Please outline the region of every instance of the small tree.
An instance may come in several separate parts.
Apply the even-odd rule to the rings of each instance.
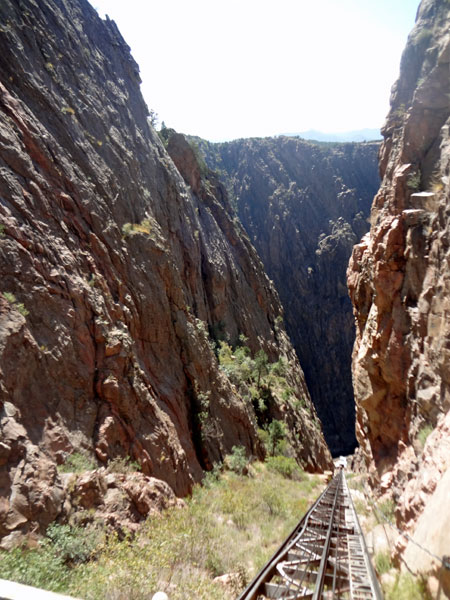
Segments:
[[[153,127],[156,128],[157,125],[159,120],[159,117],[155,110],[151,109],[150,108],[148,120]]]
[[[261,348],[256,354],[254,360],[255,369],[254,374],[255,376],[257,389],[259,390],[261,386],[261,378],[265,376],[269,373],[269,368],[268,357],[266,353]]]
[[[172,128],[167,127],[164,121],[163,120],[161,124],[161,128],[158,133],[158,134],[162,141],[165,146],[167,147],[169,139],[176,131]]]
[[[268,451],[271,457],[275,455],[281,444],[285,439],[286,431],[284,423],[278,420],[273,420],[268,426],[266,430],[268,435],[267,440]]]

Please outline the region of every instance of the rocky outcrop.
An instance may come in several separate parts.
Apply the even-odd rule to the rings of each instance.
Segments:
[[[123,535],[136,531],[144,519],[150,515],[158,514],[167,508],[186,505],[181,499],[177,499],[169,485],[161,480],[146,476],[139,472],[109,472],[103,467],[95,471],[90,471],[81,474],[69,473],[61,475],[65,493],[65,500],[60,518],[64,518],[72,525],[94,526],[98,523]]]
[[[450,343],[448,291],[449,287],[450,191],[450,65],[449,4],[433,0],[424,0],[420,6],[415,27],[410,35],[402,58],[400,78],[392,89],[390,112],[383,130],[384,140],[380,156],[382,184],[373,204],[370,233],[354,250],[348,273],[349,286],[355,309],[357,335],[353,358],[353,374],[357,407],[357,435],[374,483],[381,482],[381,489],[393,495],[397,505],[396,517],[401,526],[408,529],[414,538],[417,519],[422,532],[428,527],[428,549],[439,555],[444,548],[433,542],[433,533],[444,525],[432,514],[425,518],[426,506],[432,506],[434,494],[450,494],[447,472],[450,466],[448,415],[450,404],[450,388],[449,353]],[[415,547],[424,568],[429,570],[428,556]]]
[[[212,144],[195,139],[208,165],[217,171],[228,187],[240,219],[277,289],[283,305],[286,327],[299,357],[313,401],[323,424],[325,436],[330,448],[335,455],[352,453],[356,444],[354,426],[355,419],[351,372],[351,354],[354,341],[354,328],[351,304],[346,287],[346,269],[353,247],[367,231],[370,205],[379,184],[377,161],[378,143],[351,144],[317,144],[294,138],[280,137],[272,139],[248,139],[220,144]]]
[[[18,531],[41,530],[62,512],[66,496],[57,467],[75,450],[101,465],[114,458],[128,456],[139,463],[144,475],[165,481],[179,497],[185,495],[214,462],[220,462],[235,444],[245,447],[248,454],[263,455],[253,406],[240,398],[218,364],[210,334],[220,325],[234,341],[243,333],[253,353],[262,347],[272,361],[281,356],[289,363],[289,382],[295,393],[307,396],[303,375],[283,327],[274,323],[282,308],[256,252],[230,214],[222,188],[197,182],[188,187],[147,120],[148,112],[140,94],[138,69],[114,23],[100,18],[85,0],[3,1],[0,6],[0,422],[0,536],[5,540]],[[309,470],[327,468],[330,459],[322,435],[305,409],[288,404],[277,409],[287,424],[293,445],[299,440],[297,456]],[[188,170],[197,168],[183,149]]]

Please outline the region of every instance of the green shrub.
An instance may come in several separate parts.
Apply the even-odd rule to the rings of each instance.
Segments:
[[[282,357],[281,356],[278,360],[270,365],[270,372],[276,376],[279,377],[285,377],[288,367],[286,359]]]
[[[419,191],[421,183],[421,173],[422,172],[418,171],[417,172],[410,174],[407,179],[407,185],[410,190],[414,192]]]
[[[270,363],[267,354],[261,349],[257,351],[253,358],[249,347],[246,346],[247,338],[240,334],[238,345],[234,348],[224,340],[218,340],[217,355],[220,367],[233,384],[237,386],[242,397],[251,399],[257,417],[260,423],[267,419],[266,413],[270,405],[270,400],[276,400],[280,402],[288,402],[295,391],[289,387],[286,378],[288,363],[284,357],[280,357],[277,361]]]
[[[42,545],[39,550],[29,550],[18,548],[12,550],[8,552],[3,552],[0,557],[0,578],[15,581],[26,585],[30,585],[56,592],[62,592],[66,591],[69,583],[69,569],[62,558],[52,553],[49,548]]]
[[[20,312],[21,315],[25,317],[29,315],[29,311],[26,308],[23,303],[16,303],[15,305],[16,309]]]
[[[96,469],[96,465],[93,460],[92,460],[83,454],[76,452],[68,456],[64,464],[58,466],[58,471],[65,473],[77,473],[94,470]]]
[[[286,505],[283,499],[278,492],[278,490],[272,487],[268,487],[262,490],[261,497],[264,507],[270,515],[283,518],[286,516]]]
[[[160,130],[158,134],[164,145],[166,147],[171,136],[176,133],[175,129],[167,127],[164,121],[162,121]]]
[[[389,571],[393,567],[391,559],[389,552],[380,552],[375,555],[374,560],[375,568],[378,574],[381,575]]]
[[[421,28],[423,29],[420,29],[412,40],[415,45],[424,44],[428,43],[431,38],[433,34],[433,33],[430,29],[426,28]]]
[[[292,388],[288,387],[286,387],[282,392],[281,396],[283,401],[283,402],[287,403],[293,395],[294,391]]]
[[[284,477],[289,478],[287,479],[301,480],[305,477],[303,472],[297,463],[292,457],[280,456],[271,456],[267,457],[265,462],[267,467],[270,471],[278,473]]]
[[[265,376],[269,374],[269,368],[268,357],[266,353],[261,349],[256,353],[255,358],[253,362],[253,367],[252,378],[255,383],[259,390],[263,382],[262,380]]]
[[[425,424],[419,431],[417,435],[417,438],[419,442],[422,449],[424,448],[427,439],[430,434],[433,430],[433,426],[429,424]]]
[[[310,409],[305,398],[303,396],[299,398],[296,398],[293,404],[294,408],[298,410],[302,408],[308,410],[306,411],[310,412]]]
[[[393,115],[394,118],[400,121],[405,117],[406,113],[406,108],[405,104],[401,104],[396,108],[398,109],[394,110]]]
[[[159,116],[158,115],[154,109],[150,109],[149,112],[149,114],[147,118],[152,127],[156,128],[157,125],[159,120]]]
[[[219,482],[221,474],[222,466],[218,463],[214,463],[213,468],[211,471],[206,472],[204,477],[202,481],[203,488],[210,488]]]
[[[29,312],[25,307],[23,303],[19,303],[16,298],[15,295],[9,292],[3,292],[3,295],[8,302],[17,310],[25,317],[29,314]]]
[[[13,304],[16,302],[16,298],[15,295],[9,292],[3,292],[3,295],[6,300],[11,304]]]
[[[47,538],[43,543],[57,556],[66,564],[73,564],[85,562],[90,558],[103,539],[103,537],[99,530],[93,528],[75,527],[67,525],[61,525],[53,523],[48,528],[46,534]]]
[[[249,348],[245,346],[238,346],[234,351],[228,343],[224,341],[219,341],[218,354],[219,365],[232,382],[239,386],[245,383],[250,383],[252,372],[254,368],[254,362],[251,358]]]
[[[201,176],[205,178],[211,173],[204,159],[200,148],[197,142],[195,142],[192,140],[188,140],[190,145],[193,152],[199,168]],[[204,183],[209,183],[208,181]]]
[[[228,469],[240,475],[244,473],[247,468],[248,464],[248,460],[246,456],[245,448],[241,446],[233,446],[231,454],[226,456],[225,460],[225,464]]]
[[[32,550],[17,548],[7,553],[3,553],[0,558],[0,577],[7,579],[57,592],[68,590],[72,566],[85,562],[89,560],[104,538],[102,533],[97,530],[65,525],[52,524],[48,527],[46,535],[41,541],[38,549]]]

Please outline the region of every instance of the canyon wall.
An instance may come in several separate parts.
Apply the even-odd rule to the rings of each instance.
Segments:
[[[214,169],[225,183],[234,201],[237,213],[279,293],[283,305],[286,327],[300,360],[313,401],[323,424],[325,437],[334,455],[351,453],[356,446],[354,402],[351,378],[351,354],[355,335],[352,311],[346,284],[346,269],[353,247],[367,231],[370,206],[379,184],[377,156],[379,143],[318,144],[282,136],[277,138],[246,139],[220,144],[211,144],[199,139],[194,139],[209,166]]]
[[[248,455],[263,456],[263,449],[257,433],[258,422],[252,403],[240,396],[219,365],[213,344],[218,325],[232,341],[244,335],[253,354],[262,348],[272,362],[284,358],[293,401],[273,401],[272,416],[284,421],[295,456],[310,471],[329,467],[330,457],[312,407],[299,363],[278,317],[282,311],[278,297],[241,225],[233,219],[224,188],[202,171],[190,146],[181,137],[172,149],[178,169],[148,122],[148,111],[139,91],[139,70],[113,21],[102,21],[86,0],[5,0],[0,3],[0,536],[6,546],[20,533],[43,530],[49,522],[64,515],[66,494],[58,466],[76,451],[100,466],[117,457],[130,457],[140,465],[144,476],[166,481],[178,496],[185,496],[215,462],[221,462],[234,445],[244,446]]]
[[[355,311],[357,334],[353,357],[353,375],[357,412],[357,436],[373,482],[381,492],[391,494],[395,501],[397,523],[417,541],[437,555],[449,554],[448,535],[450,484],[450,302],[450,36],[449,32],[450,6],[448,2],[424,0],[420,6],[415,27],[410,35],[402,58],[400,76],[392,90],[390,111],[383,129],[384,140],[380,156],[382,183],[372,207],[370,233],[354,249],[348,273],[348,280]],[[435,569],[445,593],[450,594],[450,572],[441,570],[440,562],[401,537],[396,548],[412,569],[428,571]]]

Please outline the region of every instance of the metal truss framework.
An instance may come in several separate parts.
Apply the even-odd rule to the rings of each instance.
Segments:
[[[342,599],[361,600],[372,599],[381,600],[382,596],[370,560],[364,539],[348,488],[343,470],[340,470],[273,557],[241,595],[238,600],[254,600],[277,599],[294,600],[299,598],[322,599]]]

